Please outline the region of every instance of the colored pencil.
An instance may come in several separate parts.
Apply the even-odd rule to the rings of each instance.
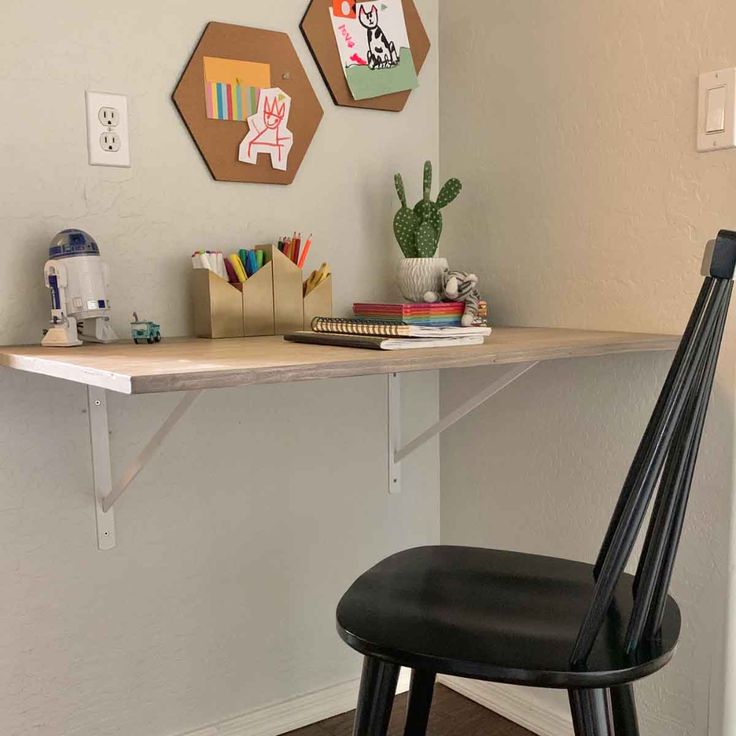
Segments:
[[[296,254],[299,246],[298,235],[295,230],[291,242],[292,245],[290,253],[290,257],[292,261],[296,264],[297,261]]]
[[[311,233],[303,249],[297,265],[301,269],[304,267],[308,254],[312,244],[312,236]]]
[[[292,260],[296,266],[300,259],[301,235],[296,238],[292,254]]]

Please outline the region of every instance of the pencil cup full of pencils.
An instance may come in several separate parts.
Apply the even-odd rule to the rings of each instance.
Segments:
[[[277,245],[263,245],[251,250],[241,250],[228,256],[219,251],[200,251],[192,255],[195,333],[198,337],[215,339],[277,335],[310,328],[314,316],[332,316],[332,280],[329,267],[325,264],[304,281],[303,268],[311,247],[311,237],[301,248],[301,238],[282,238]]]

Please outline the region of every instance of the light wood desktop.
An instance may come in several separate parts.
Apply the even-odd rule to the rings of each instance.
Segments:
[[[126,394],[185,391],[331,378],[543,361],[552,359],[600,356],[619,353],[674,350],[679,338],[665,335],[542,328],[496,328],[483,346],[402,351],[376,351],[289,343],[278,337],[214,340],[190,338],[168,340],[152,346],[127,343],[51,349],[34,346],[0,347],[0,366],[45,375]]]

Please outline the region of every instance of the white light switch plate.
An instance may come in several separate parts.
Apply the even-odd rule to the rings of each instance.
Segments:
[[[701,74],[699,78],[699,95],[697,147],[698,151],[713,151],[736,147],[736,68],[729,68]]]
[[[127,97],[123,95],[86,91],[87,139],[90,165],[125,167],[130,167],[130,147]]]

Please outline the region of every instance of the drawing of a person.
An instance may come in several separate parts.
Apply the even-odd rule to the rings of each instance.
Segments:
[[[240,146],[239,160],[246,163],[256,164],[260,153],[266,153],[270,155],[273,168],[286,171],[288,162],[288,156],[293,144],[293,136],[287,127],[291,103],[291,99],[278,88],[263,90],[259,102],[258,112],[248,119],[249,131]]]

